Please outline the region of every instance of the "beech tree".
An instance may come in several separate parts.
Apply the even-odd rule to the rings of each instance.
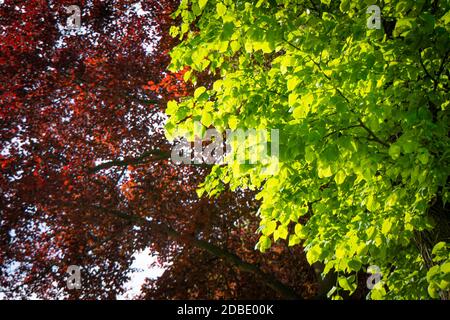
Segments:
[[[199,198],[195,190],[211,169],[207,166],[174,165],[170,160],[170,146],[163,134],[165,102],[187,95],[194,87],[182,81],[187,69],[177,73],[165,71],[170,59],[166,52],[177,42],[167,34],[174,21],[169,17],[178,5],[178,1],[70,1],[34,1],[4,0],[0,6],[0,150],[0,290],[9,298],[19,297],[99,299],[114,298],[124,291],[135,253],[146,248],[158,255],[158,263],[167,269],[160,279],[148,282],[140,298],[277,298],[312,297],[317,291],[314,275],[308,266],[301,248],[289,248],[282,243],[265,255],[252,250],[257,241],[257,203],[252,192],[225,192],[217,199]],[[81,29],[65,30],[69,15],[63,7],[76,4],[81,10]],[[71,264],[81,266],[81,290],[67,289],[67,269]],[[199,82],[210,83],[209,76],[198,74]]]
[[[212,0],[183,0],[174,16],[181,19],[179,25],[171,28],[171,34],[182,41],[171,53],[171,71],[192,68],[185,75],[195,86],[197,73],[209,72],[218,78],[211,86],[196,85],[195,93],[187,98],[169,103],[166,113],[170,118],[166,126],[167,135],[171,140],[183,129],[193,136],[201,136],[206,128],[280,130],[280,157],[266,163],[242,164],[237,159],[249,159],[251,152],[249,145],[241,145],[232,150],[229,163],[215,166],[199,191],[214,195],[229,185],[233,191],[240,188],[257,190],[257,198],[261,200],[259,249],[264,252],[280,241],[288,240],[290,246],[304,245],[309,263],[321,262],[324,266],[323,275],[334,272],[338,279],[328,295],[340,300],[344,292],[353,293],[363,272],[376,273],[380,278],[368,295],[371,299],[411,299],[448,298],[450,282],[449,219],[449,93],[450,1],[393,1],[267,0],[252,1]],[[261,173],[275,161],[279,161],[279,172],[268,177]],[[204,126],[197,131],[196,121]]]

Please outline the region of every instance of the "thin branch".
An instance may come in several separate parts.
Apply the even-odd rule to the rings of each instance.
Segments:
[[[389,144],[388,144],[377,137],[373,131],[365,125],[363,121],[359,118],[358,117],[358,121],[361,127],[366,130],[373,139],[375,141],[381,144],[386,147],[389,147]],[[325,74],[319,63],[318,64],[315,60],[310,57],[310,59],[317,67],[322,74],[330,83],[332,80],[329,76]],[[350,105],[352,105],[350,101],[339,88],[335,87],[332,83],[331,84],[341,97]],[[285,39],[283,37],[283,40],[294,48],[298,50],[300,50],[299,48]],[[353,111],[350,107],[350,111],[351,111],[355,113],[357,112]]]
[[[90,169],[90,172],[93,173],[97,172],[103,169],[106,169],[117,166],[123,166],[143,164],[152,161],[157,161],[171,158],[170,157],[170,153],[165,151],[159,150],[151,150],[143,153],[141,156],[134,158],[126,158],[122,160],[112,160],[98,165]]]
[[[358,119],[359,124],[360,122],[361,127],[365,129],[369,134],[371,137],[372,135],[373,140],[381,144],[386,147],[389,147],[389,144],[388,144],[377,137],[372,130],[365,125],[361,119]]]
[[[436,80],[434,84],[434,91],[436,91],[439,81],[439,79],[444,69],[445,63],[449,55],[450,51],[450,48],[446,53],[441,62],[441,64],[439,68],[438,72],[436,76]]]
[[[423,60],[422,59],[421,54],[422,50],[420,50],[419,53],[419,61],[424,71],[428,77],[432,80],[435,85],[437,81],[436,80],[429,72],[424,64]]]
[[[349,126],[345,128],[338,129],[329,133],[322,138],[325,139],[330,136],[335,134],[341,131],[350,130],[348,129],[363,127],[359,124],[357,125],[355,125]]]

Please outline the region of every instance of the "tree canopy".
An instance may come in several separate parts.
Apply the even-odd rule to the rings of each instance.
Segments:
[[[136,253],[146,249],[158,257],[156,264],[165,269],[159,278],[146,280],[137,299],[296,299],[301,298],[448,299],[450,292],[449,132],[450,82],[450,0],[341,0],[75,0],[3,0],[0,9],[0,297],[23,298],[114,299],[125,292]],[[209,148],[208,128],[228,138],[228,132],[244,132],[245,141],[228,141],[227,154],[215,163],[179,163],[172,158],[181,134],[188,138],[186,147]],[[81,289],[67,287],[67,269],[73,265],[81,266]],[[80,27],[67,29],[68,6],[80,7]],[[266,157],[254,161],[255,152],[267,151]],[[267,132],[263,146],[256,132]]]
[[[343,292],[354,293],[362,272],[373,272],[371,266],[379,269],[381,279],[367,296],[373,299],[420,299],[448,297],[450,287],[449,214],[449,105],[450,1],[428,1],[388,0],[384,1],[274,0],[245,1],[221,0],[182,1],[174,16],[181,19],[179,25],[171,27],[171,35],[182,41],[171,51],[171,71],[190,69],[183,76],[197,87],[191,96],[170,102],[167,109],[166,137],[173,140],[182,129],[191,133],[190,139],[201,136],[205,129],[279,129],[280,136],[278,173],[268,177],[262,173],[272,162],[252,164],[238,162],[239,157],[249,160],[251,150],[245,145],[232,149],[232,162],[214,166],[199,191],[215,197],[229,185],[232,190],[253,189],[261,201],[258,213],[260,220],[258,249],[264,252],[285,239],[292,246],[305,246],[308,263],[323,262],[323,275],[333,271],[338,279],[328,295],[336,299],[342,298]],[[380,29],[369,28],[367,8],[378,4],[381,14]],[[197,82],[197,74],[208,72],[217,79],[209,86]]]
[[[0,294],[7,298],[30,298],[113,299],[123,293],[132,268],[135,253],[147,248],[158,257],[157,264],[166,270],[160,278],[147,280],[139,299],[180,298],[188,299],[313,297],[317,290],[315,275],[307,263],[302,248],[289,248],[284,244],[277,245],[266,255],[252,249],[257,241],[257,203],[252,192],[225,192],[217,199],[199,198],[195,190],[210,170],[209,166],[178,166],[170,161],[170,145],[163,136],[164,111],[166,102],[194,92],[193,86],[183,82],[184,71],[172,73],[166,71],[170,58],[166,52],[178,42],[169,35],[169,27],[177,22],[169,17],[178,5],[178,1],[31,1],[5,0],[0,5],[0,251]],[[64,30],[68,15],[63,6],[71,4],[81,7],[81,30]],[[67,287],[67,268],[71,265],[81,266],[81,290],[72,290]],[[211,81],[209,76],[199,74],[199,80],[206,84]]]

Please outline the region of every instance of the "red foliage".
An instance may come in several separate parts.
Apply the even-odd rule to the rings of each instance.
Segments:
[[[167,100],[181,97],[193,88],[182,81],[183,73],[171,74],[164,71],[169,62],[168,51],[174,44],[167,32],[172,22],[169,16],[177,5],[177,1],[167,0],[140,1],[142,10],[137,10],[132,0],[90,1],[34,1],[6,0],[0,6],[0,172],[0,286],[7,296],[36,296],[46,298],[64,297],[89,299],[100,298],[115,298],[127,280],[135,252],[149,247],[158,254],[160,264],[171,264],[160,280],[148,282],[141,298],[239,298],[280,297],[277,293],[266,289],[263,278],[241,271],[228,262],[192,245],[192,238],[201,239],[238,255],[242,260],[256,264],[306,297],[314,292],[311,275],[301,251],[292,252],[283,244],[266,256],[252,250],[256,240],[256,205],[251,194],[234,194],[226,191],[219,199],[198,199],[195,190],[209,170],[201,166],[176,166],[168,160],[170,148],[162,133],[163,111]],[[62,30],[67,16],[64,6],[76,4],[82,8],[82,28],[79,32]],[[68,290],[66,286],[66,270],[69,265],[80,265],[82,269],[82,290]],[[182,236],[176,237],[158,229],[158,225],[168,226]]]

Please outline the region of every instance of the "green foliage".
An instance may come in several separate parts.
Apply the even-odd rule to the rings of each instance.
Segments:
[[[444,242],[440,242],[435,245],[432,252],[433,256],[433,260],[436,264],[428,270],[427,275],[427,280],[429,284],[428,288],[428,292],[431,297],[436,298],[440,298],[439,293],[449,292],[450,288],[450,253],[448,245]]]
[[[436,298],[438,290],[448,290],[448,246],[444,246],[444,258],[428,271],[415,239],[415,234],[436,228],[428,213],[431,201],[437,197],[447,202],[449,195],[448,177],[449,159],[449,95],[450,1],[440,1],[437,7],[425,1],[384,1],[381,9],[384,28],[370,31],[366,26],[366,8],[374,1],[323,1],[263,0],[248,2],[239,0],[207,1],[183,1],[175,16],[181,16],[183,21],[176,33],[183,41],[173,50],[171,70],[179,70],[188,65],[195,73],[207,70],[219,77],[211,88],[197,88],[194,96],[168,106],[167,137],[172,138],[179,129],[193,132],[195,120],[219,129],[280,129],[280,163],[278,172],[271,176],[262,174],[272,162],[244,166],[235,161],[222,166],[215,166],[202,187],[209,195],[216,195],[226,182],[233,188],[247,188],[259,190],[261,226],[262,235],[257,247],[262,251],[268,250],[273,242],[287,240],[290,245],[304,245],[309,263],[320,261],[325,263],[324,275],[332,269],[339,274],[337,287],[351,292],[356,289],[356,273],[371,265],[379,266],[383,277],[369,295],[375,299],[409,299]],[[232,156],[248,158],[250,153],[244,148],[234,148]]]

